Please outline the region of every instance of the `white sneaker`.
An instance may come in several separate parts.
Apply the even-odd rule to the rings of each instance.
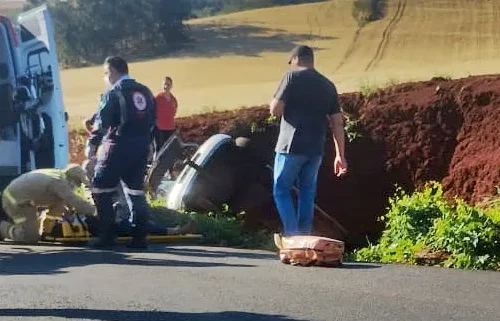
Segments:
[[[277,248],[281,250],[283,249],[282,241],[282,237],[280,233],[275,233],[274,236],[274,242]]]

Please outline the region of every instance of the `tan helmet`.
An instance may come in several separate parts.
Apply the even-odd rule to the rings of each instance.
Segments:
[[[81,184],[83,184],[88,187],[90,186],[90,183],[86,173],[84,169],[78,164],[70,164],[64,169],[67,178],[73,182],[78,186]]]

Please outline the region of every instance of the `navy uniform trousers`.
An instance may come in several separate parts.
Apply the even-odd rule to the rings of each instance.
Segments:
[[[150,137],[120,137],[115,141],[106,140],[102,142],[102,146],[97,156],[97,163],[93,180],[92,189],[92,194],[99,212],[101,230],[99,235],[107,241],[113,241],[116,237],[115,212],[113,208],[113,199],[119,188],[120,180],[124,183],[124,192],[128,194],[132,204],[131,210],[134,221],[133,238],[145,238],[147,234],[147,223],[149,219],[149,206],[146,199],[144,191],[144,178],[146,173],[147,161],[151,139]]]

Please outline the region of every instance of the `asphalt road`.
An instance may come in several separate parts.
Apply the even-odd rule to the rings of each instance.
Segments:
[[[305,320],[345,321],[354,320],[402,320],[406,321],[423,320],[441,321],[446,320],[500,320],[500,274],[495,272],[475,272],[435,268],[366,264],[347,264],[342,268],[313,268],[295,267],[281,264],[274,253],[188,246],[158,245],[146,253],[94,251],[82,248],[41,247],[27,247],[0,245],[0,320],[101,320],[105,321],[140,320],[272,321]]]

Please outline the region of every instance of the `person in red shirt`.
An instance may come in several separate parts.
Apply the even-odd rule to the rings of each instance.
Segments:
[[[175,131],[175,127],[174,120],[177,110],[178,105],[177,101],[175,97],[171,92],[173,85],[172,78],[167,76],[164,80],[163,85],[163,92],[162,92],[155,96],[157,107],[157,118],[155,134],[155,138],[156,152],[158,153],[161,148],[170,137]]]

